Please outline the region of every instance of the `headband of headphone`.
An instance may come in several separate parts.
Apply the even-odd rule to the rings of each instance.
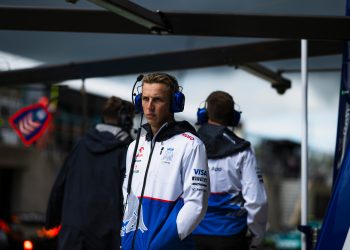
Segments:
[[[202,107],[204,108],[198,108],[197,113],[197,125],[201,125],[208,122],[208,112],[206,107]],[[229,123],[228,125],[234,127],[238,126],[241,116],[242,111],[236,111],[233,106],[233,118]]]
[[[185,102],[185,98],[184,94],[180,91],[179,92],[179,87],[178,83],[175,78],[170,76],[170,75],[163,73],[158,73],[160,74],[167,77],[172,80],[173,85],[175,91],[172,95],[170,109],[172,113],[182,112],[184,109]],[[137,83],[143,79],[143,75],[139,75],[134,85],[132,92],[132,97],[133,103],[135,106],[135,113],[143,113],[142,102],[142,93],[138,93],[138,94],[134,93],[135,87]]]

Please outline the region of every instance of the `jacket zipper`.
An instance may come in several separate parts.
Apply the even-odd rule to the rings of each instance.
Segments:
[[[152,157],[156,142],[156,138],[159,133],[163,128],[167,126],[168,123],[165,123],[158,131],[154,136],[152,139],[151,144],[151,149],[147,164],[144,177],[142,189],[139,201],[139,204],[137,214],[137,218],[136,227],[133,235],[132,242],[132,250],[134,250],[135,243],[136,237],[138,231],[140,219],[140,215],[142,204],[146,182],[147,177],[149,168],[151,161]]]

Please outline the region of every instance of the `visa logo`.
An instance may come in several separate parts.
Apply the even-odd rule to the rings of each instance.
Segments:
[[[202,169],[194,169],[195,175],[199,175],[206,176],[207,175],[207,171]]]

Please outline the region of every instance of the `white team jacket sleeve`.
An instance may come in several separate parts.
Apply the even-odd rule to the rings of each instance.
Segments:
[[[244,206],[248,213],[247,222],[249,231],[251,232],[253,237],[252,239],[251,246],[257,246],[261,241],[264,235],[266,229],[267,219],[267,197],[262,178],[260,170],[257,165],[255,156],[253,151],[250,149],[245,151],[245,155],[242,159],[242,193],[245,200]]]
[[[208,201],[210,187],[210,183],[206,151],[203,143],[200,142],[192,148],[188,148],[186,154],[183,159],[182,171],[183,193],[182,197],[184,201],[184,205],[179,212],[176,220],[179,237],[182,240],[188,236],[197,226],[203,218],[206,212]]]

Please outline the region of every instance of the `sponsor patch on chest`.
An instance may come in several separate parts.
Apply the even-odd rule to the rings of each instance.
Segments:
[[[170,164],[173,159],[174,155],[174,148],[166,148],[164,151],[164,153],[162,155],[161,161],[164,163]],[[163,150],[162,148],[161,151]]]
[[[144,147],[140,147],[138,150],[138,153],[136,155],[136,159],[139,159],[143,157],[143,155]]]

